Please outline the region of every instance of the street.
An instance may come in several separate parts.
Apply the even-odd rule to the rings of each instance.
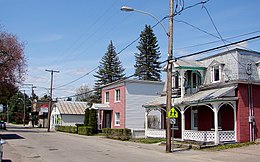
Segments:
[[[98,136],[83,136],[52,131],[48,133],[46,129],[40,128],[31,128],[20,126],[7,125],[7,131],[1,130],[1,136],[7,142],[4,146],[4,154],[3,161],[8,162],[55,162],[59,161],[64,162],[81,162],[85,161],[92,162],[92,161],[99,162],[113,162],[117,161],[136,162],[147,161],[151,162],[184,161],[192,161],[196,162],[203,161],[235,161],[239,162],[245,161],[250,162],[259,161],[260,155],[260,145],[252,145],[248,147],[238,148],[220,151],[210,151],[192,150],[178,151],[171,153],[165,153],[165,147],[154,144],[141,144],[137,143],[113,140]]]

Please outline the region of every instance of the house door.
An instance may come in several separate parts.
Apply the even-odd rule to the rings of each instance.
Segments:
[[[194,130],[198,130],[198,110],[192,110],[191,108],[191,129]]]
[[[111,111],[104,111],[104,117],[103,124],[103,128],[111,128]]]

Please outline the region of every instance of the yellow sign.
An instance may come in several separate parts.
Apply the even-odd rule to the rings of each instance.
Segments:
[[[178,114],[177,109],[176,111],[174,107],[172,107],[170,111],[168,113],[168,118],[178,118]]]

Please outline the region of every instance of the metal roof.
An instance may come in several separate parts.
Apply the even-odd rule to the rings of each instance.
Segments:
[[[187,104],[194,103],[209,102],[213,100],[225,100],[227,99],[236,100],[236,97],[234,96],[224,96],[226,95],[232,91],[238,86],[235,85],[233,85],[231,86],[219,88],[211,89],[200,91],[189,96],[187,96],[183,98],[176,98],[172,99],[172,103],[175,105]],[[160,96],[152,101],[147,103],[143,105],[145,108],[149,108],[161,106],[165,106],[166,104],[166,96]]]
[[[58,101],[58,102],[54,104],[60,113],[61,114],[79,115],[81,115],[85,114],[85,110],[90,107],[87,104],[87,102],[83,102],[67,101]]]

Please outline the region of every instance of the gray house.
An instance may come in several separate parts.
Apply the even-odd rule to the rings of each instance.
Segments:
[[[84,116],[86,108],[90,108],[89,107],[87,104],[87,102],[83,102],[65,101],[59,101],[52,106],[51,119],[51,128],[53,128],[57,125],[70,126],[75,126],[75,124],[83,124],[84,122]]]

